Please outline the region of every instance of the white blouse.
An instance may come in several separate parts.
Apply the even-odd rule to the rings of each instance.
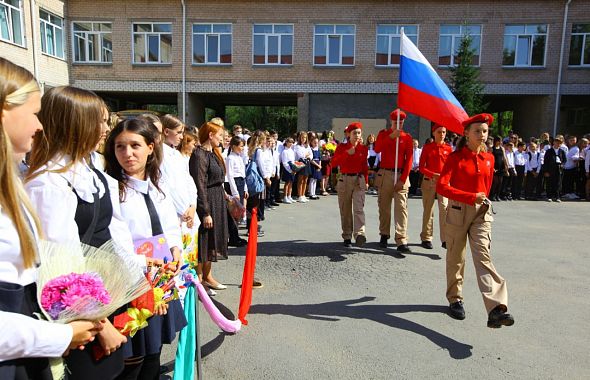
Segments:
[[[285,147],[282,152],[281,155],[281,162],[283,166],[288,173],[292,173],[292,170],[289,163],[295,161],[295,153],[292,147],[288,148]]]
[[[163,161],[161,165],[161,178],[160,183],[170,190],[167,195],[171,198],[174,208],[179,216],[184,214],[191,205],[196,205],[197,195],[197,190],[194,181],[190,175],[188,169],[188,164],[179,151],[174,149],[163,143]]]
[[[245,166],[243,160],[241,156],[233,152],[230,152],[226,159],[226,166],[227,176],[232,196],[237,196],[239,195],[237,187],[234,178],[245,178]],[[244,180],[244,191],[247,191],[247,186]]]
[[[310,147],[308,146],[296,144],[297,145],[293,145],[293,149],[295,153],[295,159],[298,160],[308,158],[312,159],[312,152]]]
[[[94,203],[93,194],[98,189],[100,198],[105,194],[105,189],[101,180],[84,161],[74,164],[66,173],[59,173],[46,171],[25,184],[25,189],[40,219],[45,238],[50,241],[59,242],[80,242],[78,228],[75,218],[77,206],[77,198],[69,184],[73,187],[80,198],[89,203]],[[107,180],[113,210],[113,214],[109,229],[110,234],[117,248],[120,255],[134,255],[131,235],[121,215],[119,196],[118,181],[103,173]],[[48,162],[49,170],[57,170],[64,167],[70,159],[66,157],[59,160]]]
[[[161,189],[164,193],[162,193],[154,186],[150,180],[143,181],[138,179],[128,177],[125,197],[121,204],[121,209],[123,218],[128,225],[133,240],[148,238],[152,236],[152,228],[149,214],[143,195],[148,193],[155,206],[163,232],[170,248],[177,247],[182,250],[182,241],[179,221],[174,209],[172,201],[168,195],[169,191],[165,186]]]

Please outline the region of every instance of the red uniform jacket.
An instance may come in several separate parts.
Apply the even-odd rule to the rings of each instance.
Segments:
[[[427,178],[432,178],[436,174],[440,174],[447,159],[452,152],[452,147],[444,142],[440,145],[439,145],[434,142],[427,144],[423,147],[420,158],[419,167],[420,172]]]
[[[357,144],[354,155],[350,155],[347,151],[354,146],[350,142],[338,144],[330,164],[334,167],[339,166],[341,173],[348,174],[353,174],[357,173],[362,174],[365,178],[365,182],[368,183],[368,149],[365,145]]]
[[[447,160],[442,170],[441,175],[436,187],[436,191],[443,196],[451,199],[471,205],[475,205],[476,194],[479,192],[485,192],[488,196],[492,184],[494,169],[494,157],[491,153],[481,152],[477,154],[464,146],[462,150],[452,153]]]
[[[406,181],[412,166],[413,156],[413,143],[411,135],[402,131],[399,138],[399,152],[396,152],[396,139],[392,139],[388,136],[393,132],[393,129],[389,129],[385,130],[381,130],[376,139],[374,147],[375,152],[381,153],[381,159],[380,168],[391,169],[395,168],[396,153],[398,156],[398,169],[402,168],[400,179],[402,183]]]

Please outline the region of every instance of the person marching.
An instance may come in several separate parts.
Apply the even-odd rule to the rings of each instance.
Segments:
[[[469,240],[479,288],[488,314],[487,327],[494,328],[514,325],[514,319],[507,311],[508,295],[506,281],[497,272],[491,261],[491,224],[493,220],[490,200],[487,198],[492,184],[494,172],[494,155],[485,151],[485,142],[494,117],[489,114],[478,114],[464,121],[464,136],[460,139],[456,151],[450,155],[443,168],[435,191],[449,199],[445,228],[445,234],[447,246],[446,268],[447,286],[446,296],[450,304],[449,309],[451,317],[461,320],[465,319],[465,314],[462,291],[465,266],[465,255],[467,238]]]
[[[432,241],[433,235],[434,203],[436,199],[438,203],[440,236],[443,248],[446,248],[446,243],[444,231],[444,227],[448,202],[446,198],[436,192],[436,186],[440,176],[441,171],[447,159],[452,152],[452,147],[445,143],[446,132],[446,128],[438,124],[434,124],[431,129],[434,137],[434,141],[424,146],[421,155],[419,169],[423,176],[423,180],[421,186],[422,193],[423,213],[422,231],[420,235],[422,248],[433,249]]]
[[[341,177],[338,181],[337,188],[342,230],[342,235],[345,247],[352,247],[351,238],[354,237],[357,246],[363,246],[366,241],[365,230],[365,216],[364,212],[365,192],[368,187],[368,163],[367,159],[368,151],[367,147],[361,143],[362,125],[360,122],[353,122],[345,129],[349,136],[348,142],[339,144],[336,149],[332,162],[333,167],[340,166]]]
[[[379,243],[382,248],[387,248],[387,241],[390,236],[391,214],[391,208],[392,198],[394,201],[395,239],[398,253],[409,253],[407,233],[408,217],[407,203],[409,184],[409,173],[412,166],[413,150],[413,143],[411,135],[402,131],[406,113],[398,109],[396,109],[389,114],[392,124],[390,128],[379,132],[375,144],[374,152],[381,153],[381,165],[377,175],[375,184],[378,190],[379,224],[381,238]],[[399,144],[395,139],[399,139]],[[399,124],[397,121],[399,115]]]

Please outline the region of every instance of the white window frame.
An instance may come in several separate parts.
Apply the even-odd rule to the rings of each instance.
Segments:
[[[233,63],[233,41],[234,43],[233,34],[233,24],[226,22],[217,22],[213,23],[207,22],[198,22],[192,24],[191,30],[192,58],[192,64],[198,66],[231,66]],[[194,59],[195,46],[194,45],[194,39],[195,35],[204,35],[204,52],[205,62],[196,62]],[[230,35],[230,48],[231,58],[230,62],[221,62],[221,35]],[[208,62],[208,52],[209,48],[208,39],[209,36],[217,36],[217,49],[218,53],[217,58],[217,62]],[[229,25],[230,29],[230,33],[224,32],[213,32],[213,25]],[[211,32],[194,32],[194,25],[207,25],[211,26]]]
[[[385,23],[381,23],[376,26],[375,54],[375,67],[381,68],[386,67],[398,67],[401,65],[391,63],[391,58],[392,50],[391,52],[393,38],[399,38],[401,41],[401,29],[411,26],[412,27],[416,27],[416,33],[409,34],[404,30],[405,35],[409,37],[415,37],[416,41],[416,46],[418,46],[419,38],[419,24],[399,24]],[[388,37],[388,43],[387,64],[377,64],[377,56],[378,38],[381,36]],[[379,33],[379,26],[396,27],[398,31],[397,33]]]
[[[110,50],[103,45],[103,36],[110,34],[111,36],[111,47],[113,43],[112,36],[113,34],[112,29],[112,22],[108,21],[72,21],[71,26],[72,52],[72,62],[77,63],[108,64],[112,64],[112,58],[113,54],[112,47]],[[89,50],[89,40],[87,36],[91,34],[98,35],[98,39],[100,55],[98,60],[76,60],[76,51],[77,47],[76,38],[80,38],[84,40],[87,57]],[[90,31],[76,31],[74,27],[75,24],[91,24],[92,26]],[[95,30],[95,25],[99,24],[109,24],[111,27],[111,32]],[[103,50],[110,51],[111,61],[103,60]]]
[[[513,65],[507,65],[502,62],[502,68],[545,68],[546,64],[547,47],[549,36],[549,24],[526,23],[520,24],[512,23],[510,24],[505,24],[504,39],[503,38],[502,52],[503,54],[505,40],[507,36],[516,36],[516,41],[514,63]],[[545,35],[545,42],[543,58],[543,65],[532,65],[532,61],[533,47],[534,37],[539,35],[540,36]],[[519,37],[529,37],[530,40],[527,64],[521,65],[518,64],[518,45]],[[529,25],[545,25],[546,29],[546,33],[526,33],[526,27]],[[524,26],[525,28],[525,33],[506,33],[506,28],[509,26]],[[503,61],[503,55],[502,58]]]
[[[316,67],[354,67],[356,63],[356,24],[343,24],[337,23],[333,24],[327,23],[319,23],[313,25],[313,33],[312,60],[312,65]],[[343,46],[342,42],[343,36],[350,36],[351,34],[353,37],[353,64],[342,64],[342,52]],[[321,64],[315,63],[315,54],[316,36],[325,36],[326,54],[326,64]],[[338,37],[340,40],[339,59],[339,63],[330,63],[329,46],[329,37]],[[352,26],[354,29],[354,33],[336,33],[335,29],[338,26]],[[321,25],[322,26],[333,26],[333,33],[316,33],[316,27]]]
[[[575,68],[582,67],[586,68],[590,67],[590,62],[589,62],[585,64],[583,63],[584,57],[584,52],[586,48],[586,41],[590,40],[590,31],[588,32],[574,32],[572,31],[570,39],[570,47],[571,45],[571,40],[575,36],[583,36],[582,43],[581,60],[579,64],[569,64],[569,56],[568,59],[568,66],[571,67]],[[590,24],[590,23],[573,23],[576,24],[580,24],[585,25]],[[573,27],[575,25],[572,25],[572,29]]]
[[[171,52],[170,61],[164,63],[162,60],[161,35],[169,35],[171,43],[171,50],[172,46],[173,26],[171,22],[161,22],[141,21],[137,21],[132,23],[131,27],[132,65],[168,65],[172,64],[172,50]],[[145,62],[135,62],[135,35],[144,35],[144,49],[146,60]],[[149,36],[158,36],[159,45],[158,52],[158,61],[149,61]],[[151,25],[151,32],[135,32],[135,25]],[[170,25],[170,32],[154,32],[154,25]]]
[[[7,22],[9,37],[8,39],[4,39],[0,34],[0,41],[11,43],[25,48],[25,36],[26,32],[24,23],[23,12],[23,4],[22,0],[18,0],[19,6],[17,7],[11,4],[6,3],[5,0],[0,0],[0,4],[6,7],[7,11],[6,18],[7,16]],[[18,13],[18,15],[21,33],[21,41],[16,41],[14,36],[13,13],[14,12]]]
[[[284,23],[255,23],[252,27],[252,64],[256,66],[292,66],[294,57],[294,24]],[[264,36],[265,40],[265,63],[256,63],[254,59],[255,55],[254,42],[255,44],[255,36]],[[275,35],[278,39],[278,63],[268,63],[268,38]],[[281,63],[282,53],[281,55],[282,41],[282,36],[291,36],[292,41],[291,52],[291,63]],[[258,26],[268,26],[268,25],[272,26],[272,32],[268,32],[260,33],[255,32],[255,27]],[[275,26],[289,26],[292,28],[291,33],[281,32],[275,32]]]
[[[480,67],[481,63],[482,46],[483,40],[483,25],[479,24],[440,24],[439,29],[439,45],[439,49],[437,53],[437,61],[438,67],[451,67],[456,66],[454,53],[459,46],[463,37],[466,35],[479,37],[479,52],[477,52],[478,58],[477,64],[472,66],[476,67]],[[450,54],[451,60],[448,65],[440,64],[440,51],[441,37],[451,37],[451,49]],[[454,33],[444,33],[440,32],[440,28],[444,26],[459,26],[460,30],[458,34]],[[480,29],[480,34],[472,34],[467,32],[467,27],[472,27],[477,25]]]
[[[65,48],[66,44],[65,39],[64,18],[44,9],[39,8],[39,18],[41,38],[42,39],[41,46],[42,54],[53,57],[58,59],[65,60]],[[49,45],[48,44],[46,38],[46,34],[43,32],[48,28],[53,28],[53,48],[54,52],[57,52],[57,40],[55,31],[58,29],[61,30],[62,47],[61,56],[57,54],[52,54],[48,52],[43,51],[43,39],[45,39],[45,46]],[[55,24],[50,21],[46,20],[41,17],[41,12],[45,13],[49,16],[55,17],[61,20],[61,26]]]

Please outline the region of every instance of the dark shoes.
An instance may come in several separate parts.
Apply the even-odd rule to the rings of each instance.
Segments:
[[[451,303],[449,306],[449,313],[452,318],[459,320],[464,320],[465,318],[465,310],[462,301],[456,301],[458,302]],[[489,323],[488,321],[488,325],[489,327]]]
[[[238,240],[234,241],[230,241],[228,244],[228,246],[235,247],[242,247],[246,245],[247,245],[247,240],[241,238]]]
[[[402,244],[397,246],[397,250],[398,252],[403,254],[404,253],[411,253],[411,251],[407,244]]]
[[[431,241],[422,241],[421,246],[426,249],[433,249],[433,246]]]
[[[490,312],[488,318],[487,327],[492,328],[499,328],[503,326],[512,326],[515,322],[513,316],[506,312],[506,307],[502,305],[499,305]]]
[[[263,285],[261,281],[255,278],[253,281],[253,289],[258,289],[263,287]]]
[[[348,247],[346,248],[352,247],[352,244],[351,239],[345,239],[343,243],[344,247]]]
[[[381,235],[380,242],[379,241],[379,246],[382,248],[387,248],[388,244],[388,237],[384,235]]]
[[[441,248],[442,247],[443,249],[447,249],[447,247],[446,242],[442,242]]]
[[[362,247],[366,242],[366,237],[363,235],[358,235],[356,238],[355,242],[358,247]]]

